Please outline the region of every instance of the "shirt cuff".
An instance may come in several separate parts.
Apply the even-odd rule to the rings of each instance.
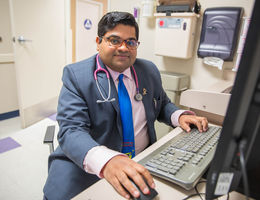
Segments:
[[[103,175],[101,174],[100,173],[102,169],[109,160],[118,155],[126,155],[121,153],[110,149],[105,146],[97,146],[95,147],[94,147],[90,150],[89,150],[84,159],[83,166],[84,166],[84,170],[88,173],[95,174],[100,178],[103,178]]]
[[[175,111],[173,114],[172,112],[171,119],[172,125],[176,127],[179,126],[180,126],[179,121],[179,117],[184,114],[187,115],[196,115],[193,111],[185,110],[179,110]]]

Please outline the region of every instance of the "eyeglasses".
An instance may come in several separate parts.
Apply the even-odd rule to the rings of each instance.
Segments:
[[[136,50],[138,47],[140,43],[140,42],[134,39],[131,39],[123,40],[117,37],[100,37],[102,40],[103,38],[107,41],[105,42],[108,42],[109,46],[116,48],[117,48],[123,45],[124,42],[126,46],[126,47],[131,50]]]

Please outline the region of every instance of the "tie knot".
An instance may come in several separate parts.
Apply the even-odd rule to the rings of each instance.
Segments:
[[[123,80],[123,78],[124,74],[120,74],[118,78],[120,82],[121,81]]]

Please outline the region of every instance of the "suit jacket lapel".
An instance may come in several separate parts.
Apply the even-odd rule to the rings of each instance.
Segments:
[[[154,128],[154,122],[152,121],[153,115],[152,117],[153,113],[151,110],[153,109],[153,102],[152,89],[147,80],[150,79],[143,76],[146,74],[144,72],[140,70],[140,68],[134,66],[137,75],[138,81],[140,95],[141,93],[143,97],[142,101],[145,109],[146,119],[147,119],[148,133],[150,137],[150,143],[152,143],[156,141],[156,138]]]
[[[150,118],[149,115],[147,111],[150,109],[151,109],[150,104],[151,104],[150,101],[151,98],[149,97],[151,94],[149,90],[151,89],[149,89],[149,85],[146,81],[146,78],[144,77],[142,79],[141,75],[144,76],[144,74],[145,73],[141,72],[139,68],[134,66],[137,76],[139,88],[139,91],[143,98],[142,99],[143,104],[144,104],[147,120],[147,122]],[[131,69],[132,73],[134,72]]]

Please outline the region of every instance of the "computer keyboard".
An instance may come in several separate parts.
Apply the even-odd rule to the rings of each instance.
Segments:
[[[144,166],[154,175],[172,182],[188,190],[192,189],[196,184],[206,170],[213,158],[216,147],[221,130],[221,127],[213,126],[209,126],[209,129],[205,132],[200,133],[196,128],[192,129],[190,133],[183,132],[179,134],[167,142],[144,158],[138,162]]]

